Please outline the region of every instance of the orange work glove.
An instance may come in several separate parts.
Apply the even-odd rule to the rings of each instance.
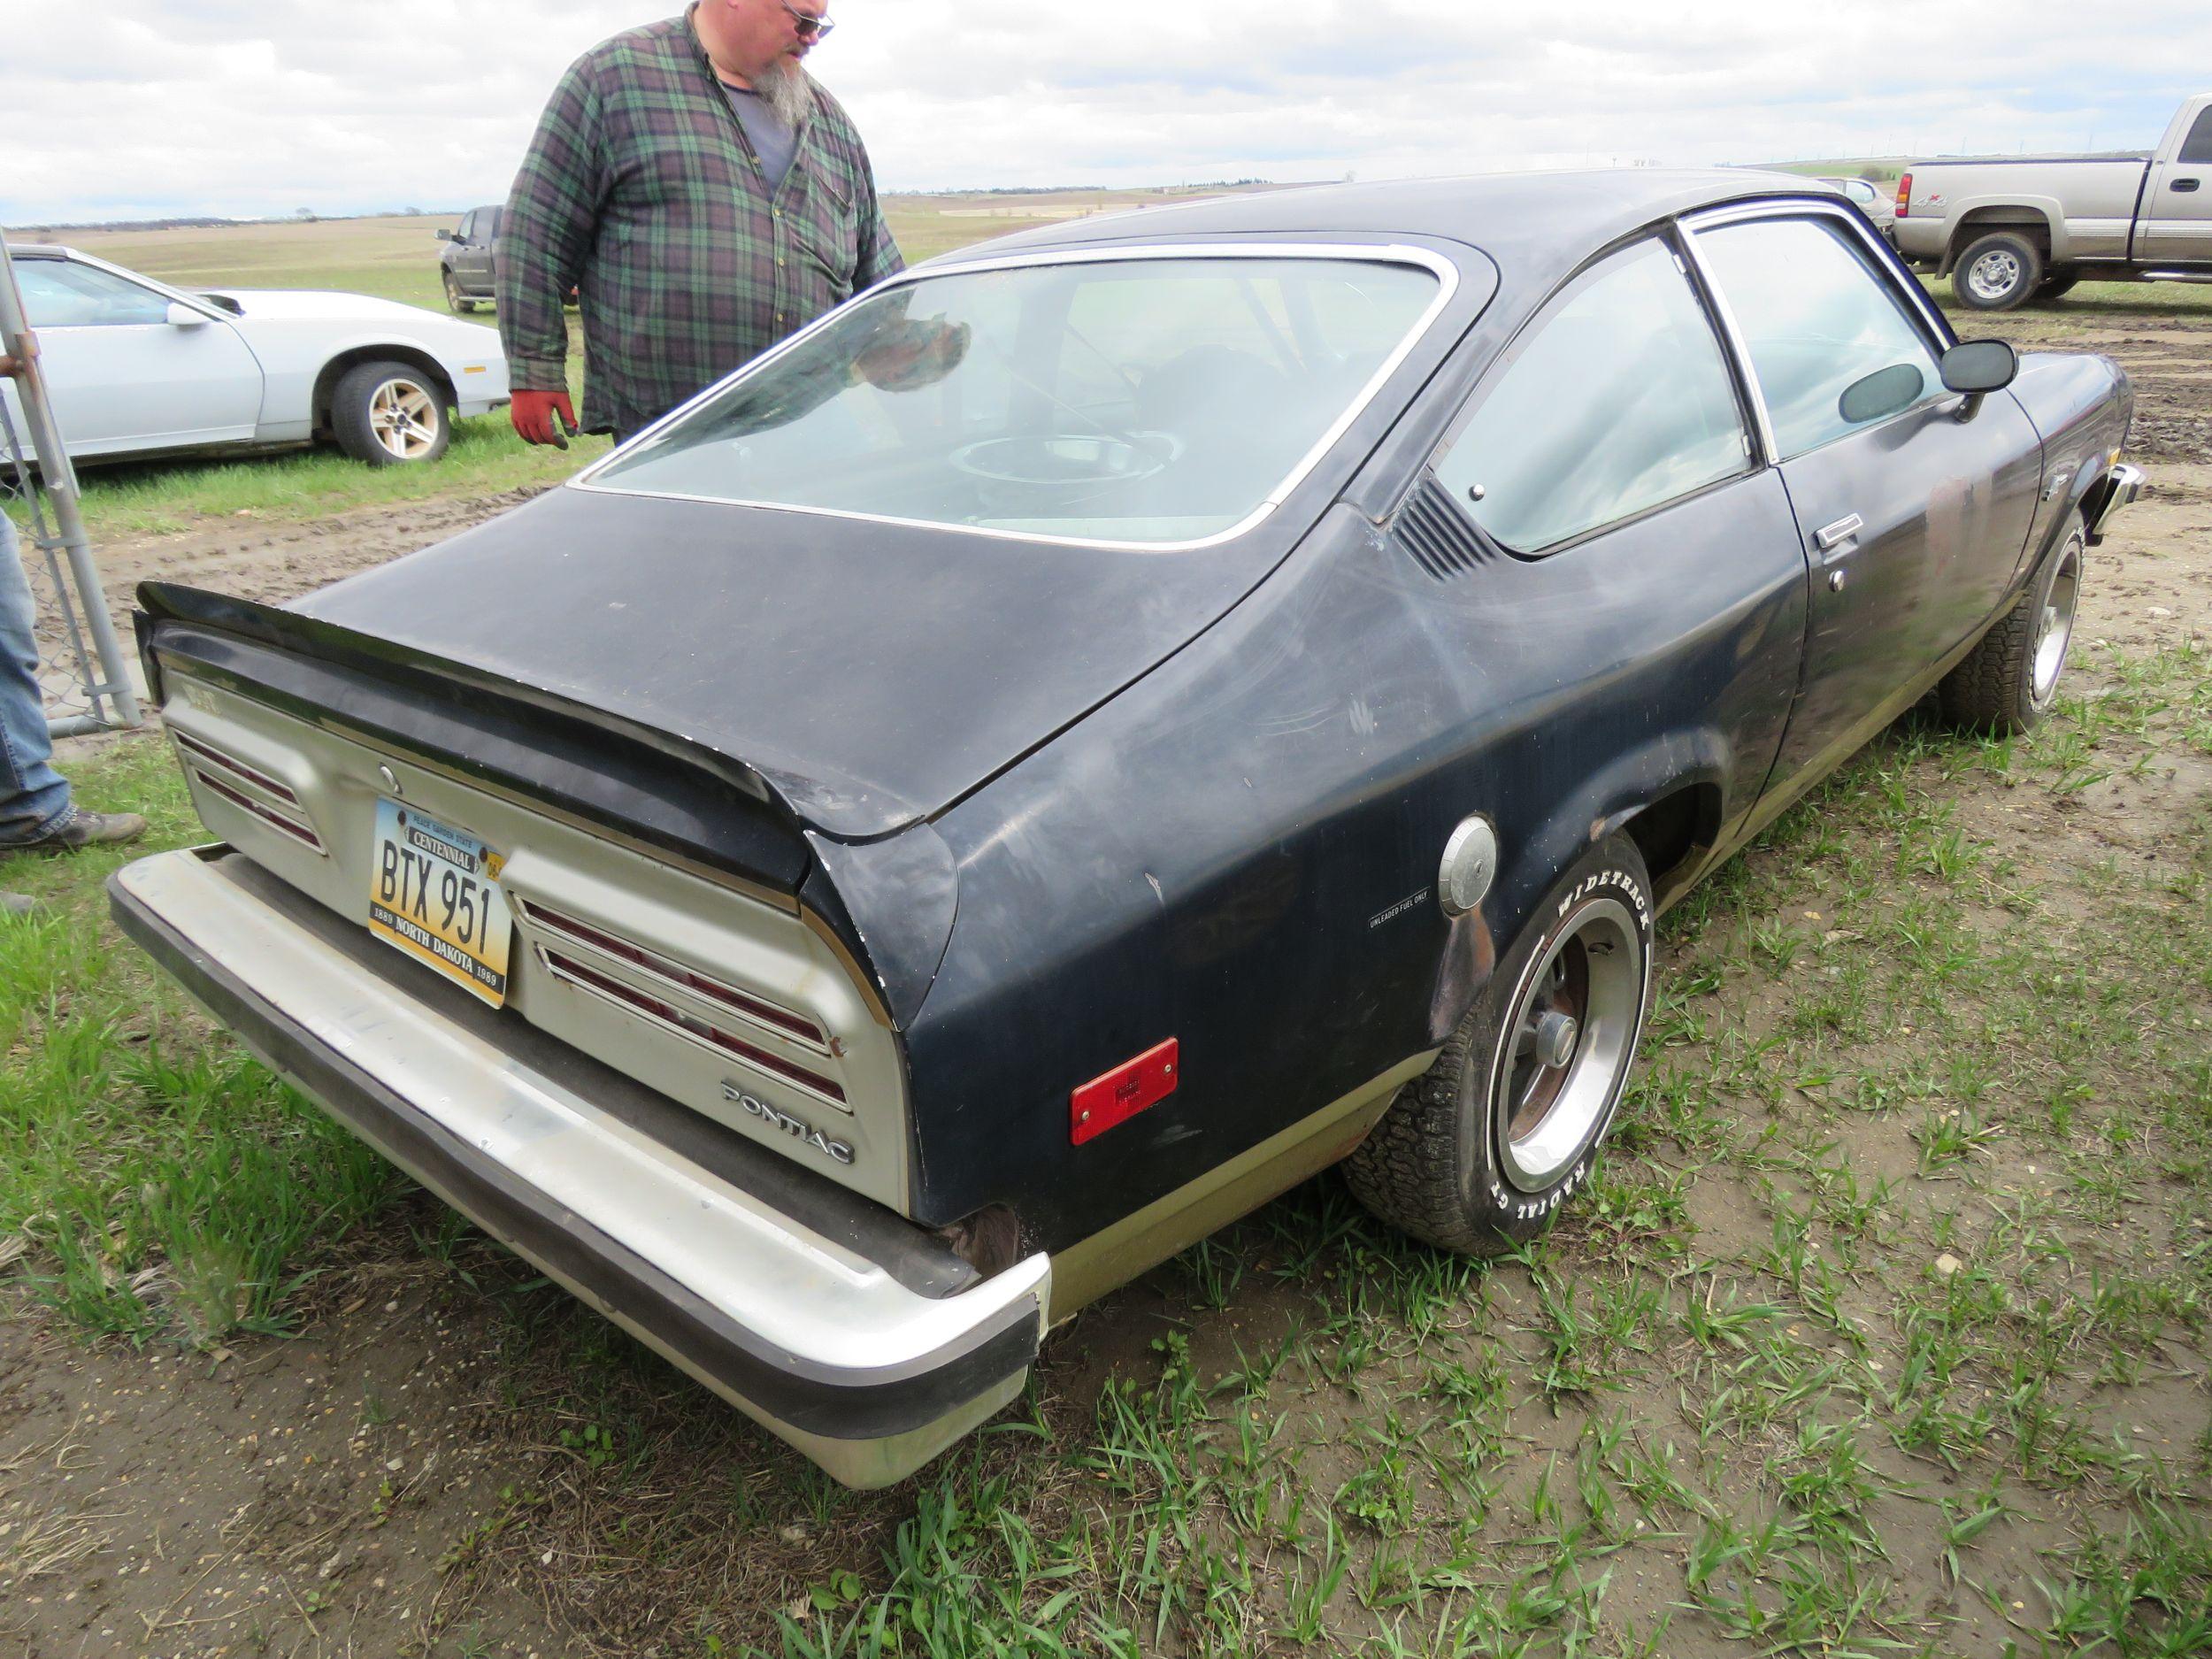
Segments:
[[[551,444],[566,450],[568,434],[579,429],[568,393],[516,390],[511,394],[511,418],[514,430],[525,442],[535,445]]]

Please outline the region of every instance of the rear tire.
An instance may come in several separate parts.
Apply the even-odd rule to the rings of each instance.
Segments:
[[[2013,231],[1998,231],[1976,239],[1961,252],[1953,273],[1954,290],[1961,303],[1975,310],[2004,311],[2016,308],[2033,296],[2042,280],[2046,260],[2039,249],[2024,236]]]
[[[355,365],[340,379],[333,394],[329,424],[339,448],[357,461],[374,466],[427,465],[443,455],[450,442],[450,424],[442,392],[430,376],[405,364],[391,361],[373,361]]]
[[[1493,1255],[1540,1234],[1561,1204],[1587,1179],[1625,1083],[1649,1004],[1654,906],[1648,873],[1634,842],[1617,833],[1584,854],[1547,895],[1428,1072],[1405,1087],[1344,1167],[1353,1193],[1379,1217],[1428,1243],[1467,1254]]]
[[[2022,734],[2039,725],[2054,702],[2070,644],[2086,549],[2085,534],[2078,519],[2041,567],[2015,605],[1939,684],[1939,699],[1946,719],[1966,729],[2001,735]]]

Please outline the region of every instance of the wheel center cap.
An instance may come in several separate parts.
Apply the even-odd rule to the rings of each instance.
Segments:
[[[1573,1055],[1579,1034],[1578,1024],[1572,1017],[1555,1011],[1541,1014],[1533,1025],[1535,1057],[1540,1065],[1549,1068],[1563,1067]]]

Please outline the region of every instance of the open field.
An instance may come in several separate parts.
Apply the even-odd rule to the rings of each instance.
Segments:
[[[532,449],[513,436],[504,411],[457,424],[452,448],[438,465],[426,469],[366,469],[327,449],[268,457],[96,466],[83,471],[84,512],[95,541],[188,532],[232,516],[283,527],[315,522],[357,507],[477,498],[557,483],[605,452],[605,439],[583,439],[567,450]],[[458,223],[458,214],[257,224],[215,229],[18,234],[17,240],[62,241],[180,286],[236,285],[341,288],[442,311],[434,230]],[[910,263],[998,236],[1088,213],[1169,204],[1208,193],[1163,189],[886,197],[888,221]],[[2102,322],[2212,308],[2212,288],[2091,283],[2074,289],[2058,314]],[[581,340],[572,322],[572,384],[580,384]],[[1796,172],[1859,171],[1862,164],[1802,163]],[[1939,301],[1950,303],[1948,283],[1933,288]],[[1970,314],[1960,325],[1971,334],[1980,324]]]
[[[2092,563],[2069,698],[2032,741],[1973,741],[1909,718],[1664,921],[1658,1010],[1602,1177],[1522,1256],[1479,1265],[1409,1245],[1364,1218],[1333,1176],[1312,1182],[1081,1315],[1051,1341],[1031,1393],[987,1432],[890,1493],[846,1494],[329,1129],[159,982],[104,920],[99,882],[122,853],[8,866],[5,880],[50,901],[45,918],[0,928],[0,1653],[196,1655],[1322,1654],[2195,1655],[2212,1649],[2212,313],[2134,288],[1992,321],[1991,333],[2117,355],[2138,380],[2137,453],[2154,488]],[[267,599],[301,591],[488,517],[511,492],[268,524],[211,518],[103,549],[112,589],[157,572]],[[94,807],[144,806],[164,846],[196,833],[160,744],[142,736],[81,746],[68,764]]]
[[[82,473],[85,519],[95,540],[175,532],[228,515],[296,524],[357,506],[480,496],[557,482],[605,452],[605,439],[582,439],[566,451],[531,449],[513,436],[505,411],[457,423],[452,449],[435,466],[421,469],[366,469],[330,449],[294,450],[282,457],[88,466]],[[332,288],[369,295],[444,312],[434,231],[457,226],[459,213],[270,223],[195,229],[11,233],[12,242],[61,242],[178,286]],[[887,218],[910,264],[1014,231],[1092,213],[1166,204],[1210,192],[1149,189],[885,197]],[[572,386],[580,385],[581,339],[572,319]]]

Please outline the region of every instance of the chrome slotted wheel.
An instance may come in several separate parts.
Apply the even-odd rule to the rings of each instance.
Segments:
[[[2006,298],[2021,282],[2024,266],[2016,254],[2002,249],[1993,249],[1976,258],[1968,273],[1968,283],[1976,296],[1985,301],[1995,302]]]
[[[2078,606],[2081,576],[2081,542],[2077,539],[2069,541],[2047,588],[2036,626],[2031,695],[2035,709],[2041,710],[2051,703],[2067,657]]]
[[[380,383],[372,395],[369,409],[369,425],[377,442],[395,458],[407,462],[424,457],[435,444],[439,435],[439,410],[433,394],[415,380],[396,378]]]
[[[1524,977],[1509,1018],[1497,1082],[1500,1166],[1509,1180],[1523,1192],[1542,1192],[1575,1161],[1604,1122],[1634,1041],[1643,991],[1638,921],[1624,902],[1603,895],[1588,901]]]

